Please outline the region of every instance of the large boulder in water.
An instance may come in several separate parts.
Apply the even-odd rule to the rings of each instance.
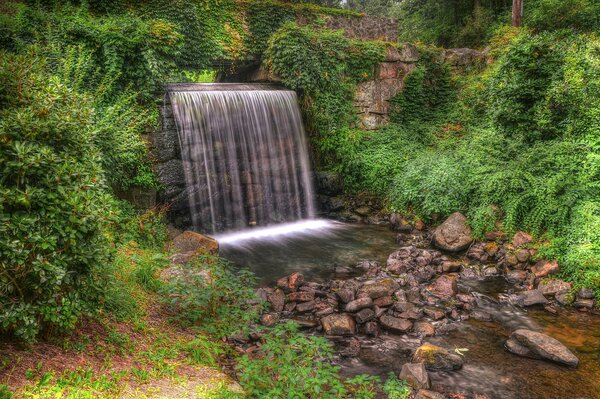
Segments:
[[[565,346],[557,340],[545,334],[525,329],[520,329],[513,332],[504,346],[511,352],[520,356],[546,360],[573,367],[578,366],[579,359]]]
[[[214,238],[198,233],[191,231],[186,231],[173,238],[171,246],[179,253],[209,254],[217,255],[219,248],[219,244]]]
[[[471,228],[467,224],[467,220],[465,216],[458,212],[451,215],[439,226],[435,229],[433,236],[433,241],[436,246],[444,250],[455,252],[466,249],[473,241]]]
[[[443,371],[452,371],[462,368],[464,361],[462,357],[456,354],[452,353],[441,347],[427,343],[425,343],[419,347],[413,355],[412,362],[417,363],[424,363],[426,370]]]
[[[417,389],[427,389],[431,388],[431,383],[427,372],[423,363],[405,363],[402,367],[399,377],[401,380],[405,380],[412,388]]]

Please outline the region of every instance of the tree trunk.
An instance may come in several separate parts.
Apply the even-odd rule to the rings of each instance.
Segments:
[[[518,27],[522,26],[523,12],[523,1],[525,0],[513,0],[512,3],[512,26],[517,27]]]

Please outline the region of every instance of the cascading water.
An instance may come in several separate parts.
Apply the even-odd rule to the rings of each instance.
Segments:
[[[207,84],[203,85],[184,85],[171,87],[170,96],[178,131],[186,184],[192,191],[188,201],[195,230],[210,233],[237,230],[256,225],[261,226],[313,218],[315,214],[314,198],[306,140],[295,92],[262,85]]]

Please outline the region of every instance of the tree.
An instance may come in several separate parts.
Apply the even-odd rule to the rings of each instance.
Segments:
[[[512,25],[515,27],[519,27],[522,25],[523,13],[523,1],[525,0],[513,0],[512,5]]]

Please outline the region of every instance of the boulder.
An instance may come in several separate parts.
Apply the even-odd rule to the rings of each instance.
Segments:
[[[306,302],[313,301],[315,296],[314,292],[308,291],[298,291],[296,292],[292,292],[287,295],[287,297],[288,301],[293,302]]]
[[[271,305],[272,310],[275,312],[279,312],[283,311],[285,303],[285,296],[284,292],[280,289],[275,289],[272,293],[268,294],[268,301]]]
[[[427,343],[425,343],[419,347],[413,355],[412,362],[417,363],[424,363],[427,370],[440,371],[452,371],[462,368],[464,361],[462,357],[456,354],[452,353],[441,347]]]
[[[512,245],[516,248],[520,247],[531,242],[533,239],[531,235],[527,233],[523,232],[517,232],[514,236],[512,241]]]
[[[540,290],[528,290],[530,291],[525,291],[519,294],[517,298],[517,305],[526,307],[537,305],[544,305],[548,303],[548,300],[544,296]]]
[[[358,295],[359,296],[363,295],[368,296],[372,299],[375,299],[391,295],[400,288],[399,284],[390,278],[386,278],[378,280],[365,283],[359,290]]]
[[[186,231],[176,236],[172,241],[171,246],[179,253],[209,254],[215,255],[218,254],[219,246],[218,242],[214,238],[198,233],[191,231]]]
[[[446,251],[457,252],[466,249],[473,241],[471,228],[467,224],[467,220],[465,216],[458,212],[451,215],[439,226],[435,229],[433,236],[433,241],[436,246]]]
[[[373,300],[369,297],[362,297],[348,303],[345,308],[346,313],[347,312],[354,313],[366,308],[369,308],[373,306]]]
[[[555,261],[540,260],[531,268],[531,272],[535,275],[536,278],[540,278],[545,277],[550,274],[556,274],[559,270],[559,264]]]
[[[363,324],[376,318],[375,312],[371,309],[365,308],[367,309],[363,309],[355,314],[355,318],[356,320],[359,324]]]
[[[443,275],[437,278],[434,283],[429,287],[432,294],[442,299],[449,299],[455,296],[458,292],[456,277],[451,275]]]
[[[321,319],[321,323],[324,331],[326,335],[355,335],[355,327],[356,325],[354,319],[350,315],[346,314],[331,314]]]
[[[431,388],[431,383],[426,369],[423,363],[407,363],[402,366],[401,371],[399,375],[399,379],[404,380],[415,390],[423,389],[427,389]]]
[[[545,334],[525,329],[520,329],[513,332],[510,337],[505,346],[511,352],[520,356],[546,360],[576,368],[580,360],[565,346],[557,340]]]
[[[380,316],[380,323],[383,328],[389,331],[396,333],[404,333],[410,331],[414,325],[411,321],[387,315]]]
[[[300,286],[304,281],[304,277],[300,272],[295,272],[290,275],[279,279],[277,282],[277,287],[281,289],[286,293],[297,291]]]
[[[552,297],[558,295],[556,294],[568,292],[572,289],[572,284],[558,279],[550,279],[548,280],[544,280],[539,283],[538,288],[542,293],[543,295]]]

